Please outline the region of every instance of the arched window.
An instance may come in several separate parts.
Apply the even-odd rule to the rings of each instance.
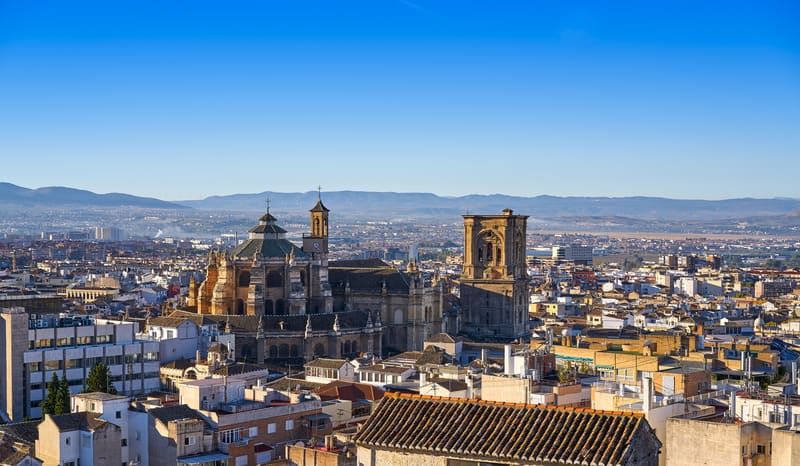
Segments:
[[[279,357],[284,358],[289,357],[290,353],[290,348],[288,344],[282,344],[279,346],[278,355]]]
[[[356,341],[353,341],[352,344],[351,349],[352,353],[356,353],[358,352],[357,345]]]
[[[186,372],[185,377],[188,379],[195,380],[197,379],[197,375],[195,371],[192,369],[191,369]]]
[[[245,314],[245,304],[243,299],[239,298],[238,298],[236,302],[236,314],[241,315]]]
[[[345,354],[349,354],[351,351],[351,346],[349,341],[346,341],[344,344],[344,352]]]
[[[238,285],[240,287],[248,287],[250,283],[250,272],[248,271],[242,271],[239,276]]]
[[[281,271],[274,270],[267,273],[266,286],[271,288],[274,287],[282,287],[284,283],[283,276]]]
[[[498,245],[496,253],[496,258],[497,262],[501,262],[502,255],[502,251],[500,247]]]
[[[275,345],[271,345],[269,348],[269,357],[272,358],[277,358],[278,354],[278,347]]]

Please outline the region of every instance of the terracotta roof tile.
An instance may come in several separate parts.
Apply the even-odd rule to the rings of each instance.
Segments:
[[[367,447],[429,452],[457,457],[490,458],[516,462],[547,462],[573,464],[597,464],[612,465],[623,464],[630,453],[635,435],[641,428],[657,442],[655,435],[641,414],[599,411],[586,408],[571,408],[453,398],[387,393],[356,437],[357,444]]]

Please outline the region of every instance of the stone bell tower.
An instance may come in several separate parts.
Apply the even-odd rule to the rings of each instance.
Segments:
[[[463,309],[462,330],[478,338],[487,339],[511,339],[528,334],[528,282],[526,258],[526,233],[528,216],[514,215],[512,209],[505,209],[501,215],[464,215],[465,238],[463,271],[460,281],[460,291]]]

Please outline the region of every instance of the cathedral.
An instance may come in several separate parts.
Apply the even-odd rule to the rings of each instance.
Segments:
[[[329,213],[320,196],[310,212],[310,232],[303,235],[301,247],[290,242],[269,209],[249,231],[248,238],[230,251],[214,251],[210,253],[204,281],[191,280],[185,311],[200,315],[230,329],[236,336],[237,356],[257,362],[308,359],[322,356],[339,358],[364,353],[382,354],[422,349],[423,341],[429,336],[443,331],[443,287],[441,282],[425,278],[413,262],[403,271],[379,260],[328,261]]]

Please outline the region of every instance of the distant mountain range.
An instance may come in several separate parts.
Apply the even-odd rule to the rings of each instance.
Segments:
[[[787,221],[797,221],[800,216],[800,199],[781,198],[765,199],[746,198],[722,200],[683,200],[653,197],[560,197],[543,195],[532,197],[511,196],[499,194],[446,197],[428,193],[414,193],[337,191],[323,193],[323,203],[335,213],[343,216],[382,219],[459,216],[466,213],[485,214],[498,214],[505,208],[536,218],[598,217],[648,220],[693,221],[779,217]],[[260,193],[208,197],[204,199],[170,202],[118,193],[100,194],[66,187],[24,188],[8,183],[0,183],[0,207],[13,208],[39,207],[56,208],[111,208],[124,206],[157,209],[192,209],[218,211],[263,211],[268,197],[275,212],[304,213],[316,203],[317,192],[293,193],[264,192]]]
[[[723,200],[683,200],[653,197],[560,197],[544,195],[529,197],[510,196],[500,194],[445,197],[429,193],[413,193],[338,191],[322,193],[323,203],[335,213],[376,218],[450,216],[468,213],[499,214],[504,208],[511,208],[517,213],[542,218],[571,217],[624,217],[647,220],[709,220],[777,216],[797,215],[800,208],[800,199],[777,198],[769,199],[746,198]],[[269,197],[274,210],[291,212],[308,210],[316,202],[317,192],[290,193],[262,192],[257,194],[240,194],[225,196],[212,196],[202,200],[176,201],[183,205],[202,210],[245,210],[262,211],[265,207],[265,200]]]
[[[89,191],[65,187],[46,187],[35,189],[24,188],[10,183],[0,182],[0,207],[13,208],[47,207],[52,208],[84,207],[91,208],[103,208],[134,207],[156,209],[187,209],[187,207],[179,204],[164,201],[153,198],[141,197],[118,193],[98,194]]]

